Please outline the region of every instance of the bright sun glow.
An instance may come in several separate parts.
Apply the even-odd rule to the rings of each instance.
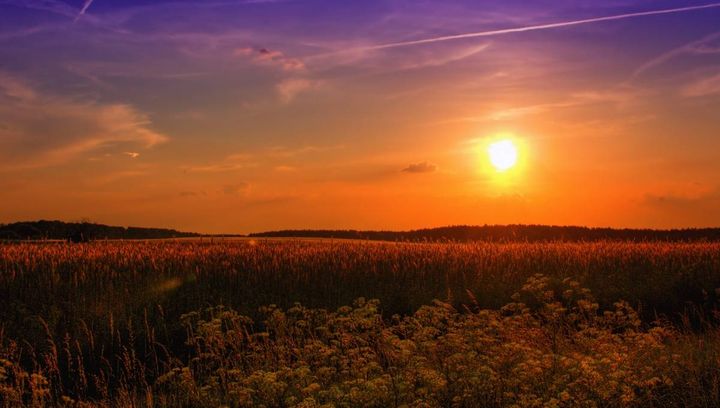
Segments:
[[[489,145],[488,149],[488,153],[491,164],[495,167],[497,171],[504,171],[513,167],[517,161],[517,150],[512,141],[506,139],[495,142]]]

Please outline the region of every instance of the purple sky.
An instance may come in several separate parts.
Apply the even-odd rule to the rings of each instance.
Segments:
[[[277,228],[411,228],[460,223],[538,223],[660,227],[719,225],[720,215],[720,3],[689,1],[272,1],[0,0],[0,222],[42,218],[73,220],[85,217],[107,223],[164,226],[207,232],[244,232]],[[523,167],[503,180],[482,166],[482,143],[508,134],[523,146]]]

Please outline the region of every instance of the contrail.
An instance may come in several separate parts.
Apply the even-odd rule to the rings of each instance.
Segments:
[[[90,6],[93,2],[95,0],[85,0],[85,2],[82,8],[76,17],[74,21],[75,22],[76,22],[84,15],[86,11]]]
[[[424,44],[469,38],[495,36],[499,35],[522,32],[550,29],[609,21],[656,15],[676,13],[720,7],[720,3],[712,3],[703,5],[682,7],[678,8],[656,10],[615,15],[577,20],[552,23],[520,27],[486,31],[468,33],[435,37],[417,40],[397,42],[357,48],[356,50],[374,50]]]

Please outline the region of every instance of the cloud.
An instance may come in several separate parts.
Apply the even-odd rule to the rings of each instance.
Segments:
[[[244,163],[240,162],[236,163],[228,162],[224,162],[222,163],[205,165],[195,166],[188,166],[183,168],[185,172],[208,173],[218,173],[238,171],[249,167],[253,167],[255,165],[252,163]]]
[[[77,15],[74,20],[74,22],[76,22],[82,17],[93,2],[95,0],[85,0],[85,2],[83,5],[83,6]]]
[[[699,97],[720,94],[720,72],[715,74],[695,81],[685,86],[681,91],[681,95],[688,97]]]
[[[438,50],[434,50],[426,55],[421,55],[420,58],[408,58],[410,61],[406,64],[395,68],[398,69],[411,69],[442,66],[448,64],[460,61],[474,56],[488,49],[490,45],[488,42],[483,44],[466,47],[459,47],[450,49],[446,52],[442,52]]]
[[[417,40],[388,43],[358,48],[361,50],[377,50],[381,49],[402,47],[471,38],[486,37],[502,35],[521,32],[544,30],[610,21],[648,16],[686,12],[714,8],[720,8],[720,3],[712,3],[703,5],[654,10],[642,12],[629,13],[607,16],[584,19],[559,22],[502,29],[434,37]]]
[[[250,184],[246,182],[242,182],[240,183],[227,185],[223,186],[222,190],[222,194],[234,196],[243,195],[247,193],[250,187]]]
[[[204,191],[181,191],[179,194],[180,197],[197,197],[206,196],[208,192]]]
[[[233,153],[214,163],[186,166],[182,168],[185,172],[212,173],[218,173],[238,171],[256,167],[275,164],[272,168],[277,171],[283,171],[287,172],[299,170],[297,168],[286,162],[304,156],[310,156],[344,148],[344,145],[330,145],[326,146],[312,145],[294,147],[280,146],[265,148],[244,152]]]
[[[117,24],[126,23],[134,18],[146,16],[155,13],[162,14],[166,14],[170,11],[179,10],[188,10],[197,13],[201,11],[234,6],[244,6],[251,5],[281,3],[293,1],[291,0],[221,0],[216,1],[210,0],[205,0],[201,1],[155,1],[140,5],[130,4],[123,4],[123,7],[113,12],[111,21]],[[29,0],[4,0],[7,1],[31,1]],[[43,0],[46,1],[54,1],[52,0]]]
[[[720,39],[720,32],[715,32],[700,39],[671,50],[645,63],[634,71],[633,77],[636,77],[679,56],[686,55],[699,55],[716,54],[720,53],[720,46],[713,46],[711,42]]]
[[[214,173],[233,172],[257,166],[257,164],[254,160],[255,156],[247,153],[235,153],[227,156],[225,158],[218,162],[200,165],[192,165],[183,167],[184,172],[209,173]]]
[[[256,48],[247,47],[236,49],[233,53],[235,56],[248,57],[254,64],[271,66],[280,68],[286,71],[297,71],[305,69],[305,64],[300,60],[286,56],[283,52],[275,50],[270,50],[266,48]]]
[[[270,148],[266,153],[269,156],[274,157],[287,158],[316,153],[320,153],[334,150],[343,149],[345,145],[330,145],[326,146],[308,145],[309,146],[293,147],[278,146]]]
[[[433,122],[429,125],[440,125],[450,123],[497,121],[505,121],[565,109],[592,106],[599,104],[606,104],[619,109],[629,107],[642,100],[642,96],[646,96],[647,92],[633,87],[623,85],[610,88],[575,92],[569,94],[559,101],[517,106],[508,105],[491,108],[487,114],[464,116]]]
[[[77,10],[66,3],[54,0],[0,0],[0,5],[10,5],[12,6],[44,11],[68,17],[75,18],[77,14]]]
[[[659,195],[653,194],[646,194],[643,200],[643,204],[666,215],[670,215],[675,219],[680,219],[689,224],[708,226],[720,222],[720,189],[716,188],[698,194],[690,195],[680,195],[671,193]]]
[[[168,140],[166,136],[150,129],[151,119],[128,104],[105,104],[90,100],[83,101],[64,96],[44,94],[25,82],[6,73],[0,72],[0,124],[0,169],[8,170],[43,167],[67,163],[86,153],[115,147],[150,148]],[[131,152],[135,150],[120,150]]]
[[[111,18],[102,22],[106,23],[119,24],[125,23],[134,18],[140,16],[144,16],[153,13],[160,13],[165,12],[169,9],[190,9],[197,10],[208,9],[231,6],[236,6],[259,4],[268,4],[286,2],[291,0],[221,0],[217,1],[205,0],[201,2],[190,2],[172,1],[164,2],[158,1],[142,5],[123,5],[123,8],[113,12]],[[95,0],[85,0],[80,10],[60,0],[0,0],[0,6],[6,5],[44,11],[67,17],[76,21],[86,14],[86,12]],[[100,18],[92,18],[96,21],[100,21]]]
[[[400,171],[410,173],[426,173],[433,172],[437,169],[436,165],[425,162],[419,162],[421,163],[411,164]]]
[[[377,50],[358,50],[354,52],[336,52],[316,55],[305,58],[311,67],[322,67],[326,69],[340,67],[350,67],[354,69],[362,69],[368,73],[383,74],[400,71],[439,67],[469,59],[478,55],[490,48],[491,43],[487,42],[481,44],[461,45],[455,44],[451,46],[415,49],[404,52],[377,52]]]
[[[108,184],[116,182],[120,180],[124,180],[129,178],[146,177],[148,176],[148,172],[144,170],[124,170],[120,171],[116,171],[105,174],[100,175],[94,178],[94,182],[100,185]]]
[[[575,102],[558,102],[556,103],[547,103],[531,105],[510,107],[492,111],[488,114],[480,117],[470,118],[464,118],[468,121],[480,121],[484,120],[499,121],[519,118],[521,117],[543,113],[552,110],[576,106],[579,104]]]
[[[140,155],[140,153],[136,152],[125,152],[123,153],[133,159],[138,158]]]
[[[16,102],[26,103],[30,103],[37,98],[37,93],[29,86],[22,81],[6,73],[0,72],[0,97],[4,96],[12,99]]]
[[[291,78],[282,81],[276,85],[276,90],[281,102],[286,103],[286,104],[291,102],[300,94],[319,86],[319,82],[302,78]]]

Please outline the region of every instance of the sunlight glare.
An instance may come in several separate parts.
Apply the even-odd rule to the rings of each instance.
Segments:
[[[488,155],[491,163],[496,170],[500,172],[510,169],[517,163],[517,149],[512,141],[505,139],[492,143],[488,148]]]

